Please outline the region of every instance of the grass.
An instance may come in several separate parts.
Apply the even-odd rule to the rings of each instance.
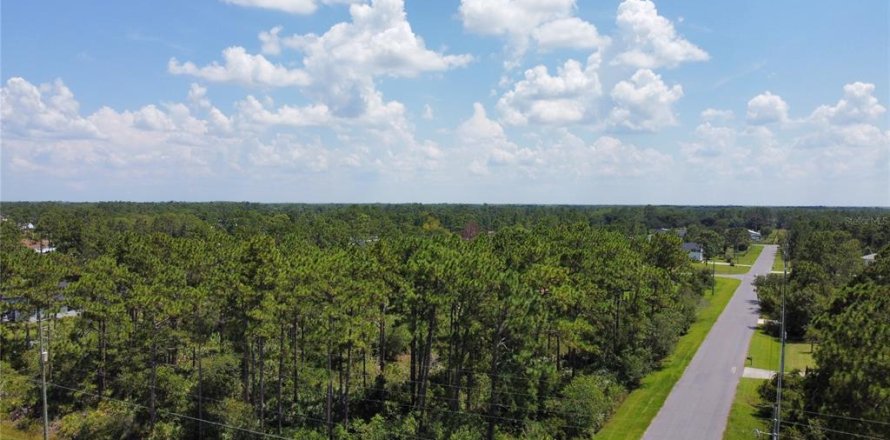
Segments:
[[[767,370],[778,371],[779,367],[780,347],[780,342],[778,339],[766,334],[763,330],[759,330],[754,333],[749,346],[748,355],[752,358],[752,362],[748,366]],[[806,342],[786,342],[785,359],[785,372],[790,371],[794,369],[805,370],[806,366],[811,368],[815,366],[812,356],[811,345]]]
[[[713,266],[714,273],[718,274],[745,274],[750,270],[750,266],[732,266],[724,264],[713,265]],[[712,265],[703,263],[694,263],[694,267],[699,268],[706,268],[711,271]]]
[[[756,428],[762,431],[768,430],[767,420],[757,416],[757,408],[761,403],[760,397],[758,393],[758,388],[765,380],[750,378],[741,378],[736,390],[735,398],[731,408],[726,429],[723,434],[723,440],[745,440],[756,438],[754,432]]]
[[[775,229],[765,238],[764,242],[768,244],[779,244],[781,239],[787,237],[787,229]]]
[[[760,244],[753,244],[743,253],[735,255],[736,263],[739,264],[749,265],[753,265],[756,260],[762,251],[764,246]]]
[[[757,408],[766,403],[761,400],[757,392],[758,387],[766,380],[753,378],[741,378],[738,385],[723,437],[724,440],[737,440],[754,438],[753,430],[758,429],[762,431],[769,429],[767,420],[757,416]],[[748,354],[752,359],[751,367],[775,371],[779,370],[780,341],[760,329],[753,334],[749,347]],[[802,342],[786,342],[785,372],[795,369],[804,370],[807,366],[811,367],[815,366],[812,356],[810,344]]]
[[[687,333],[679,339],[673,353],[664,360],[662,368],[644,377],[639,388],[631,392],[599,433],[594,438],[599,439],[640,439],[651,421],[660,409],[674,385],[680,378],[704,339],[732,296],[739,284],[739,280],[722,278],[717,280],[717,288],[714,297],[706,293],[704,305],[700,308],[696,322],[691,325]]]
[[[732,266],[725,264],[719,264],[715,265],[714,272],[717,274],[725,274],[738,275],[747,273],[762,251],[764,246],[760,244],[753,244],[745,252],[733,255],[736,264]],[[707,267],[710,269],[712,265],[704,263],[694,263],[694,267],[701,268]],[[719,262],[727,262],[721,256],[716,259]]]
[[[770,270],[779,272],[783,271],[783,256],[781,251],[780,251],[776,253],[776,257],[773,262],[772,269]],[[790,261],[789,263],[789,271],[790,269]]]
[[[759,243],[757,244],[751,244],[745,252],[736,252],[734,249],[730,248],[728,252],[731,258],[734,258],[736,264],[752,265],[763,249],[764,245]],[[724,254],[721,254],[710,257],[719,262],[729,262]]]
[[[24,431],[17,428],[11,421],[4,419],[0,419],[0,439],[5,440],[35,440],[42,439],[42,431],[35,430],[29,431]]]

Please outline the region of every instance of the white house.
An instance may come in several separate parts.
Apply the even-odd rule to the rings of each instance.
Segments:
[[[876,253],[872,253],[872,254],[865,255],[861,257],[865,265],[869,265],[874,263],[876,259]]]
[[[750,240],[755,241],[760,241],[762,240],[762,236],[760,232],[749,229],[747,231],[749,235]]]
[[[687,252],[689,257],[693,260],[701,263],[704,259],[704,253],[703,246],[700,244],[692,242],[687,242],[682,245],[683,250]]]

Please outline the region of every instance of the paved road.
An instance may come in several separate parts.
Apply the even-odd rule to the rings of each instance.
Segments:
[[[743,372],[748,346],[758,319],[758,310],[755,291],[752,283],[756,275],[770,273],[777,246],[767,244],[748,273],[740,277],[742,281],[735,293],[705,339],[681,378],[675,385],[661,409],[648,428],[643,438],[649,440],[692,440],[721,439],[738,382]]]

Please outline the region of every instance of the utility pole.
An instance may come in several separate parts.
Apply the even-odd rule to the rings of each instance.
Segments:
[[[780,434],[781,414],[782,385],[784,373],[784,360],[786,336],[785,325],[786,318],[785,313],[785,300],[787,285],[787,255],[784,245],[782,250],[783,262],[783,275],[782,298],[781,325],[781,330],[780,338],[781,342],[780,357],[780,367],[777,378],[777,392],[773,436],[774,440],[778,440]]]
[[[43,439],[48,440],[49,425],[48,422],[48,409],[46,385],[46,363],[48,359],[48,355],[47,348],[44,347],[44,339],[43,324],[41,318],[41,311],[39,308],[37,312],[37,317],[39,344],[39,350],[41,374],[42,407],[43,425]]]
[[[715,293],[716,285],[716,260],[712,258],[712,297]]]

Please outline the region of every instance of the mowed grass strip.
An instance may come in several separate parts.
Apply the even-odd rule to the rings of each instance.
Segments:
[[[759,405],[763,404],[758,393],[758,389],[766,380],[750,378],[741,378],[736,390],[735,397],[730,412],[726,429],[723,434],[723,440],[749,440],[755,438],[755,430],[766,431],[769,429],[767,420],[759,417],[757,413]]]
[[[781,251],[781,249],[779,249],[776,253],[776,257],[773,262],[772,269],[770,270],[779,272],[783,271],[783,266],[784,262],[783,255]],[[789,270],[790,268],[790,263],[789,265]]]
[[[767,334],[762,330],[758,330],[753,335],[749,346],[748,355],[752,360],[746,366],[774,371],[778,371],[779,367],[780,349],[781,344],[779,340]],[[812,355],[811,343],[803,342],[786,342],[785,353],[785,371],[788,372],[794,369],[805,370],[806,367],[814,368],[815,364]]]
[[[662,367],[643,378],[640,387],[631,392],[599,433],[595,435],[595,439],[613,439],[620,440],[641,438],[651,421],[659,411],[674,385],[680,378],[704,339],[734,293],[740,282],[736,279],[718,278],[715,295],[706,293],[696,321],[690,327],[687,333],[679,338],[673,353],[664,360]]]
[[[753,265],[756,260],[764,248],[764,245],[758,244],[754,244],[748,247],[747,251],[735,255],[735,263],[740,264],[749,265]]]
[[[694,263],[694,267],[700,269],[706,268],[710,271],[712,269],[715,274],[721,275],[734,274],[746,274],[750,270],[750,266],[732,266],[725,264],[716,264]]]

